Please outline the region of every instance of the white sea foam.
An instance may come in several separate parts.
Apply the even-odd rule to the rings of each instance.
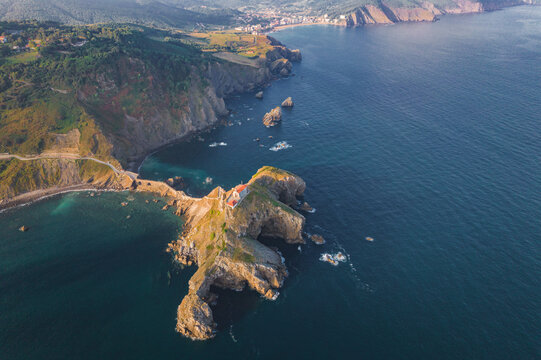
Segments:
[[[320,258],[318,259],[321,261],[327,262],[334,266],[338,266],[340,262],[345,262],[347,261],[347,257],[344,253],[340,252],[338,252],[334,254],[326,253],[321,254]]]
[[[289,144],[285,141],[282,141],[277,143],[269,149],[269,150],[277,152],[278,151],[287,149],[292,147],[293,146]]]
[[[235,343],[238,342],[233,333],[233,325],[231,325],[230,328],[229,333],[232,339]]]
[[[212,184],[213,180],[214,179],[210,177],[206,177],[205,181],[202,183],[208,185]]]
[[[338,262],[334,260],[332,255],[328,253],[324,253],[320,256],[319,260],[325,262],[327,262],[334,266],[337,266],[338,264]]]
[[[227,143],[223,142],[218,142],[220,143],[214,142],[210,144],[209,143],[209,147],[225,146],[227,146]]]
[[[336,261],[342,262],[346,262],[347,261],[347,257],[341,252],[339,252],[333,255],[333,259]]]

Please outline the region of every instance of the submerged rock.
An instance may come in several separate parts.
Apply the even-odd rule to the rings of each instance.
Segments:
[[[311,239],[315,244],[320,245],[325,244],[325,240],[322,236],[314,234],[315,235],[311,235]]]
[[[278,124],[281,120],[281,109],[280,107],[276,107],[264,115],[263,119],[263,124],[268,127],[274,126]]]
[[[282,103],[281,106],[284,107],[293,107],[294,105],[294,104],[291,97],[286,98]]]
[[[170,186],[174,188],[182,188],[185,186],[183,178],[179,176],[175,176],[166,180],[166,183]]]
[[[314,209],[306,202],[305,202],[300,206],[300,210],[307,212],[314,212]]]

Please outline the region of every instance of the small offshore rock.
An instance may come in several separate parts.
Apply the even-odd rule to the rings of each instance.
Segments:
[[[122,207],[126,207],[128,204],[128,202],[122,202],[121,205]]]
[[[322,236],[315,234],[313,235],[311,235],[311,239],[315,244],[320,245],[325,244],[325,240]]]
[[[301,210],[307,212],[312,212],[315,210],[306,202],[304,202],[300,207]]]
[[[167,204],[163,206],[162,209],[164,211],[168,210],[169,208],[169,204],[168,206]]]
[[[177,188],[184,187],[184,180],[183,178],[179,176],[175,176],[166,180],[166,183],[170,186],[174,188]]]
[[[28,227],[27,227],[24,225],[20,227],[19,230],[20,232],[24,232],[28,231]]]
[[[281,105],[283,107],[293,107],[294,105],[294,104],[291,97],[289,97],[283,101]]]
[[[279,292],[273,289],[269,289],[265,294],[264,297],[270,300],[276,300],[279,295]]]
[[[269,127],[277,125],[281,120],[281,109],[280,107],[276,107],[264,115],[263,119],[263,124],[267,127]]]
[[[255,96],[257,99],[263,99],[263,91],[260,91],[256,93]]]

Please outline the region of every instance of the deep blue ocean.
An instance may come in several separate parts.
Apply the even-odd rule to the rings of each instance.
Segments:
[[[218,185],[228,188],[247,179],[262,165],[274,165],[300,174],[308,184],[305,199],[318,211],[307,215],[307,231],[325,236],[326,245],[286,246],[275,240],[285,256],[290,275],[276,302],[266,301],[253,292],[222,292],[214,313],[220,329],[216,339],[193,343],[174,332],[177,307],[188,288],[187,283],[195,269],[177,269],[163,250],[181,231],[182,220],[148,200],[151,196],[109,192],[91,198],[87,192],[60,196],[0,214],[0,359],[492,359],[541,359],[541,7],[521,7],[479,15],[448,16],[435,23],[404,24],[353,29],[319,26],[286,29],[273,35],[290,47],[302,49],[303,62],[294,66],[295,77],[278,81],[265,89],[263,101],[248,93],[228,100],[230,126],[220,127],[189,142],[172,145],[147,158],[140,169],[144,178],[164,179],[178,174],[190,180],[189,193],[200,196]],[[261,124],[262,115],[291,95],[296,107],[284,111],[282,124],[269,130]],[[345,251],[349,260],[336,267],[318,260],[322,252]],[[286,141],[293,147],[276,152],[268,150],[277,141]],[[16,230],[23,223],[31,228],[26,234]],[[215,142],[226,142],[227,146],[208,147]],[[202,184],[208,176],[213,185]],[[127,208],[119,205],[130,198]]]

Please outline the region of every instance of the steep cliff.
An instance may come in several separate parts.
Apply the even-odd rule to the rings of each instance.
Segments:
[[[303,243],[302,232],[305,221],[304,217],[288,206],[296,203],[296,197],[304,194],[305,182],[299,177],[283,170],[270,167],[264,167],[258,171],[246,186],[238,187],[228,191],[218,188],[202,199],[190,199],[183,196],[177,198],[178,215],[183,215],[186,221],[183,235],[168,246],[175,261],[184,265],[197,265],[198,269],[189,282],[189,292],[178,307],[176,328],[178,332],[193,339],[203,340],[213,337],[216,329],[210,305],[216,301],[216,295],[212,291],[212,287],[239,290],[249,287],[268,299],[275,299],[279,294],[277,289],[281,287],[288,274],[280,254],[257,241],[258,236],[263,235],[278,237],[289,243]],[[238,202],[232,207],[231,199],[237,196]]]
[[[134,169],[149,152],[166,144],[212,126],[228,113],[224,99],[231,94],[255,90],[282,76],[288,76],[292,70],[291,61],[301,61],[300,52],[290,50],[274,39],[258,35],[256,44],[263,44],[259,56],[241,56],[240,48],[218,54],[203,51],[195,45],[182,42],[183,36],[174,33],[128,25],[116,27],[71,27],[55,28],[47,24],[26,24],[7,24],[23,28],[19,40],[41,36],[41,56],[27,62],[16,64],[0,56],[0,153],[32,157],[49,153],[71,154],[72,160],[53,164],[56,160],[52,157],[32,162],[0,157],[0,199],[3,203],[23,193],[55,187],[89,184],[104,186],[113,182],[100,180],[91,174],[93,166],[82,167],[73,160],[77,157],[89,157],[112,164],[118,169]],[[75,176],[85,170],[88,176]]]
[[[500,9],[504,7],[526,4],[534,4],[533,0],[508,0],[502,1],[498,0],[490,1],[454,0],[448,0],[446,1],[436,2],[426,1],[411,3],[403,3],[399,1],[379,1],[376,3],[363,5],[356,8],[345,16],[339,23],[346,26],[353,27],[371,24],[388,24],[400,22],[436,21],[438,15],[451,14],[477,13],[485,11]]]
[[[182,88],[171,90],[160,69],[156,69],[137,58],[123,58],[115,67],[94,75],[93,86],[87,86],[78,91],[78,99],[104,126],[104,134],[113,145],[112,155],[128,168],[133,168],[151,150],[163,145],[214,125],[222,117],[228,114],[224,100],[229,95],[253,90],[264,86],[277,77],[289,75],[292,69],[290,60],[282,56],[281,50],[270,54],[267,58],[253,63],[257,66],[250,66],[223,60],[208,61],[198,66],[192,66],[188,69],[185,82]],[[299,54],[287,50],[283,54],[297,61]],[[276,62],[287,65],[276,68]]]

